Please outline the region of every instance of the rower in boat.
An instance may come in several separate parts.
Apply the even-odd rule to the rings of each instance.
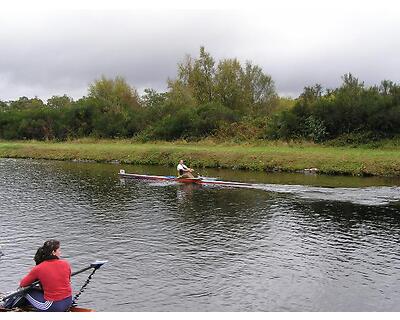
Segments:
[[[178,167],[177,165],[178,177],[176,178],[188,178],[192,179],[195,178],[193,174],[192,173],[194,170],[190,168],[185,165],[183,160],[181,159],[179,162]]]
[[[41,310],[35,309],[32,305],[28,303],[24,306],[22,302],[25,298],[24,297],[27,292],[33,288],[37,287],[41,281],[37,280],[31,284],[27,287],[20,288],[16,291],[11,293],[3,294],[0,293],[0,312],[27,311],[43,311]],[[71,277],[82,273],[88,270],[93,270],[90,274],[84,284],[77,293],[72,300],[72,306],[66,311],[73,312],[90,312],[94,311],[93,309],[83,308],[77,306],[77,301],[82,293],[88,286],[90,281],[98,269],[108,261],[104,260],[97,260],[88,266],[87,266],[80,270],[71,273]]]
[[[20,287],[26,287],[39,280],[41,288],[35,287],[31,288],[23,296],[17,296],[13,299],[9,299],[4,306],[6,308],[20,307],[29,304],[38,311],[54,311],[59,312],[66,311],[71,307],[72,301],[72,290],[70,281],[71,275],[71,268],[69,264],[66,260],[60,259],[61,255],[60,242],[57,240],[47,240],[37,251],[34,258],[36,265],[20,282]]]

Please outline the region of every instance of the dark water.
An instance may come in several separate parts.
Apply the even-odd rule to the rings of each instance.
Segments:
[[[91,307],[99,311],[400,311],[400,181],[395,179],[332,177],[219,171],[208,170],[200,173],[210,176],[218,176],[226,180],[247,181],[258,184],[250,189],[199,186],[137,181],[121,181],[117,176],[120,165],[0,159],[0,250],[5,254],[0,259],[0,292],[15,290],[19,280],[32,265],[32,256],[45,239],[54,238],[61,240],[63,253],[76,271],[97,259],[108,259],[108,263],[98,271],[79,301],[81,306]],[[173,168],[123,166],[127,172],[174,174]],[[73,288],[77,292],[87,275],[73,277]]]

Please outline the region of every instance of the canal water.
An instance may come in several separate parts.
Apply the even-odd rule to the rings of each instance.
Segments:
[[[313,175],[210,170],[199,170],[201,175],[230,181],[251,182],[251,188],[218,187],[120,179],[117,174],[121,168],[129,172],[170,175],[175,173],[173,168],[14,159],[0,159],[0,250],[4,255],[0,257],[0,293],[15,290],[19,281],[33,265],[33,254],[46,239],[55,238],[61,241],[63,257],[69,260],[74,271],[81,269],[97,259],[109,260],[95,275],[79,299],[79,305],[102,311],[400,311],[400,180],[385,178],[334,177]],[[75,294],[87,279],[88,273],[71,278]]]

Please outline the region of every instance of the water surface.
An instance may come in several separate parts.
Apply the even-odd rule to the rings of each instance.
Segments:
[[[10,291],[16,288],[19,280],[32,265],[32,258],[38,246],[49,237],[61,240],[63,253],[76,271],[97,259],[110,260],[97,273],[79,300],[80,305],[102,311],[400,311],[399,278],[400,184],[398,179],[337,177],[202,170],[202,175],[230,180],[255,183],[252,188],[233,188],[128,180],[119,180],[117,173],[121,167],[128,172],[174,175],[174,168],[27,160],[0,159],[0,250],[5,254],[0,259],[0,292]],[[86,279],[87,274],[72,278],[75,293]]]

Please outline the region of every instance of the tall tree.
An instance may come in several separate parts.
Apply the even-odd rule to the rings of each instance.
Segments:
[[[242,80],[245,95],[249,105],[253,106],[253,110],[257,112],[265,112],[271,105],[277,97],[274,81],[272,80],[271,76],[263,72],[262,68],[247,61],[244,70]]]
[[[221,103],[225,106],[237,111],[241,113],[251,111],[263,112],[277,96],[275,90],[274,83],[271,77],[263,72],[259,66],[246,62],[244,69],[237,59],[227,59],[219,61],[217,67],[215,67],[215,61],[204,47],[200,47],[199,57],[194,59],[187,55],[182,63],[178,63],[178,75],[176,80],[171,80],[168,82],[169,88],[169,96],[179,100],[181,98],[185,100],[179,105],[191,105],[191,96],[197,106],[215,102]]]
[[[47,100],[47,106],[50,108],[54,109],[58,109],[68,107],[72,105],[73,101],[73,99],[72,98],[67,96],[68,95],[65,95],[61,96],[53,96]]]
[[[89,96],[99,100],[102,104],[105,110],[118,110],[122,108],[130,108],[135,109],[140,106],[139,101],[139,97],[136,89],[132,87],[127,83],[123,77],[118,76],[114,79],[108,79],[104,76],[102,76],[101,79],[97,80],[89,86]]]
[[[215,82],[215,97],[221,104],[230,108],[237,111],[242,111],[248,106],[247,104],[251,101],[246,101],[246,93],[243,86],[242,81],[243,75],[243,71],[239,62],[237,59],[226,59],[219,62],[216,73]]]
[[[213,101],[214,95],[214,86],[215,70],[214,66],[215,64],[214,60],[208,52],[206,52],[204,47],[201,47],[199,59],[196,59],[193,66],[191,81],[193,88],[193,92],[195,97],[199,104],[203,104],[208,103]]]
[[[199,59],[192,59],[190,55],[186,55],[184,61],[178,64],[178,76],[176,80],[168,82],[170,90],[179,89],[182,93],[182,88],[186,86],[186,93],[192,95],[197,105],[208,103],[213,101],[214,97],[214,92],[215,64],[214,60],[208,52],[206,52],[204,47],[200,47]],[[172,95],[177,96],[173,92]]]

